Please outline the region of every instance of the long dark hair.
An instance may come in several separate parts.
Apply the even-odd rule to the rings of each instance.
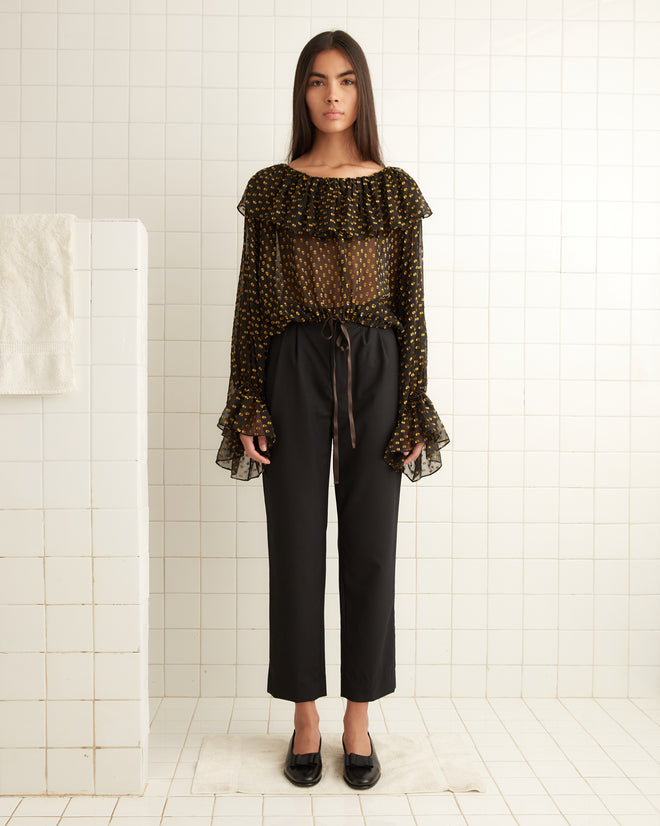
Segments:
[[[309,151],[313,145],[315,129],[308,112],[305,99],[306,90],[315,57],[321,50],[338,49],[344,53],[355,71],[358,96],[358,110],[356,122],[353,126],[355,141],[362,160],[370,160],[383,166],[378,134],[372,85],[366,57],[361,47],[349,34],[342,30],[332,30],[317,34],[305,45],[298,59],[294,78],[292,131],[288,157],[289,162]]]

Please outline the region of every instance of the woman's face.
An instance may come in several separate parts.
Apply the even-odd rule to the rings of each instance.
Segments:
[[[338,133],[352,127],[356,120],[358,109],[358,98],[355,72],[346,55],[340,49],[330,49],[319,52],[314,60],[306,91],[306,102],[310,117],[316,129],[328,133]]]

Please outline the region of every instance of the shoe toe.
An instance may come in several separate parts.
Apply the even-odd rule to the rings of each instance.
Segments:
[[[357,767],[345,768],[344,774],[344,778],[349,785],[354,788],[369,788],[375,785],[380,778],[381,774],[379,769],[374,768],[364,769]]]

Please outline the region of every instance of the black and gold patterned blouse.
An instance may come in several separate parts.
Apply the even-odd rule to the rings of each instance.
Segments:
[[[265,400],[265,371],[271,338],[292,322],[323,321],[330,313],[351,322],[373,327],[394,328],[399,347],[399,392],[397,420],[382,457],[386,463],[414,482],[442,467],[440,449],[451,441],[427,394],[427,338],[424,303],[421,220],[432,212],[413,178],[400,168],[390,166],[370,175],[348,178],[310,176],[282,162],[259,171],[251,177],[237,208],[245,216],[242,254],[231,342],[231,371],[226,406],[217,424],[224,434],[215,463],[231,471],[231,478],[248,480],[263,473],[263,465],[246,454],[238,433],[267,436],[268,456],[277,437]],[[422,441],[426,443],[415,463],[404,464],[404,453]]]

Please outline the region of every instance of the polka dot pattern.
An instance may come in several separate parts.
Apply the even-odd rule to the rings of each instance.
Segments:
[[[263,169],[251,176],[237,208],[245,216],[242,253],[231,342],[231,369],[226,406],[217,424],[224,434],[215,461],[236,479],[248,480],[261,474],[264,466],[246,455],[239,434],[266,435],[268,444],[266,457],[278,439],[265,402],[265,373],[270,340],[292,322],[321,321],[331,313],[361,325],[395,329],[400,357],[397,421],[383,453],[384,462],[414,482],[439,470],[442,465],[440,450],[451,441],[427,393],[428,346],[424,307],[422,219],[432,213],[414,179],[399,167],[387,167],[371,175],[352,178],[313,177],[282,163]],[[415,463],[404,464],[404,453],[423,441],[425,445]]]

